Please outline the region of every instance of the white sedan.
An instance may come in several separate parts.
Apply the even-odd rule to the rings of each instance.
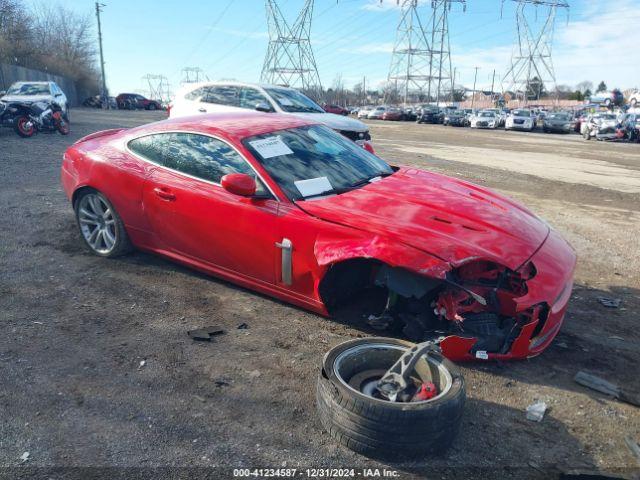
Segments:
[[[206,113],[236,112],[244,110],[255,110],[267,113],[274,112],[296,116],[323,124],[363,146],[370,141],[369,128],[361,121],[345,116],[325,112],[319,105],[299,91],[291,88],[272,85],[234,82],[205,82],[187,84],[178,92],[169,109],[170,118],[190,116]]]
[[[490,110],[481,111],[472,116],[470,120],[470,124],[471,128],[481,128],[496,129],[498,122],[498,118],[495,112]]]
[[[505,130],[520,130],[532,132],[535,127],[534,119],[530,110],[522,109],[518,109],[512,111],[507,117],[505,124]]]

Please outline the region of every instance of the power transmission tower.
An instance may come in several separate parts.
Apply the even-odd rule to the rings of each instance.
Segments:
[[[287,21],[278,5],[277,0],[266,0],[266,7],[269,36],[269,43],[262,70],[261,77],[262,81],[269,83],[301,88],[316,97],[320,95],[322,91],[321,83],[311,45],[310,39],[314,0],[305,0],[304,5],[292,27]]]
[[[148,74],[142,77],[143,82],[145,82],[148,87],[148,98],[163,102],[168,102],[171,96],[170,87],[167,77],[163,75]]]
[[[446,91],[450,92],[454,89],[449,39],[448,18],[453,3],[463,4],[463,11],[466,11],[466,0],[431,0],[430,5],[431,14],[427,22],[423,22],[424,16],[420,14],[427,2],[420,0],[398,0],[401,5],[401,11],[388,78],[388,84],[402,87],[404,91],[403,96],[406,104],[410,93],[422,96],[426,93],[428,101],[435,99],[438,103]]]
[[[503,79],[503,91],[515,93],[517,99],[522,99],[526,102],[530,99],[539,99],[543,90],[545,83],[552,85],[556,91],[556,80],[552,60],[552,45],[556,15],[558,8],[569,9],[569,3],[563,0],[511,0],[517,3],[516,14],[517,41],[511,59],[509,68]],[[539,23],[538,19],[539,7],[545,8],[545,14]],[[535,14],[530,10],[535,7]]]
[[[201,82],[199,81],[209,80],[208,77],[201,68],[197,67],[186,67],[181,70],[182,76],[181,84],[190,83]]]

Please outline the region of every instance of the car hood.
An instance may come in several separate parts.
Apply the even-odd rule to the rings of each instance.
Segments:
[[[2,97],[1,96],[0,100],[6,103],[13,102],[30,102],[30,103],[42,101],[49,101],[52,99],[52,95],[6,95]]]
[[[416,169],[402,168],[393,175],[350,192],[314,200],[301,201],[296,204],[306,212],[324,220],[348,226],[390,238],[438,257],[454,266],[475,258],[481,258],[493,261],[515,270],[528,260],[544,242],[549,232],[549,227],[526,208],[511,200],[487,189],[456,179]]]
[[[359,132],[364,132],[368,131],[367,125],[358,120],[344,116],[330,113],[293,113],[291,114],[314,122],[323,124],[335,130],[343,130]]]

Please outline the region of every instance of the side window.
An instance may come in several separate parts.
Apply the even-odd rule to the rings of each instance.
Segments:
[[[200,87],[188,93],[184,96],[185,99],[190,100],[198,100],[202,98],[206,93],[207,89],[207,87]]]
[[[268,105],[272,105],[265,96],[257,90],[253,88],[241,88],[240,101],[239,107],[249,109],[255,109],[256,105],[260,103],[264,103]]]
[[[128,144],[128,148],[135,153],[155,163],[164,165],[166,146],[169,134],[157,134],[153,135],[149,135],[132,140]]]
[[[208,92],[202,100],[203,102],[236,107],[240,104],[239,103],[238,87],[232,86],[213,86],[208,88]]]
[[[219,183],[224,175],[231,173],[242,173],[250,175],[256,179],[257,187],[256,193],[261,194],[267,193],[266,187],[257,177],[254,171],[245,160],[232,148],[224,142],[208,136],[188,133],[173,133],[167,135],[168,139],[163,165],[167,167],[204,180]]]

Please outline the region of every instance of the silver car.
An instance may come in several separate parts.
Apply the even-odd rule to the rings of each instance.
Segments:
[[[25,81],[13,83],[6,92],[0,92],[0,101],[5,103],[14,102],[34,103],[35,102],[56,102],[62,109],[62,113],[65,120],[69,121],[69,107],[67,98],[65,94],[55,82],[43,81],[36,81],[30,82]]]

